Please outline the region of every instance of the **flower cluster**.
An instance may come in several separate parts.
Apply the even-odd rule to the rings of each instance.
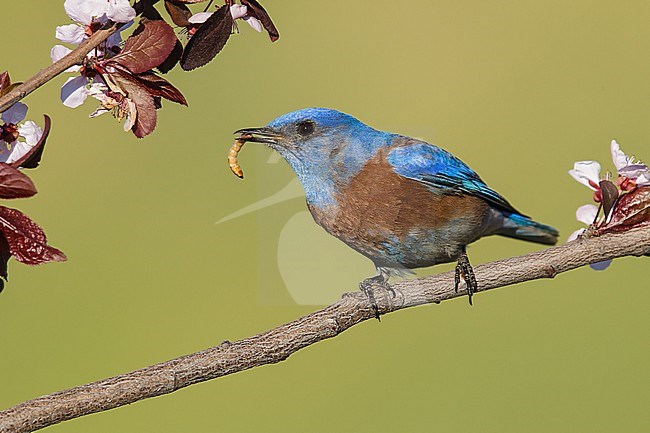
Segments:
[[[616,140],[612,140],[610,148],[613,162],[616,168],[617,173],[616,186],[623,192],[628,192],[632,190],[637,186],[641,186],[650,185],[650,172],[648,166],[621,151],[620,146]],[[574,179],[588,187],[594,191],[594,201],[600,203],[602,200],[602,188],[600,184],[602,179],[600,175],[601,167],[599,163],[595,161],[579,161],[574,164],[574,168],[568,172]],[[609,180],[609,173],[604,180]]]
[[[279,33],[268,13],[257,0],[240,0],[240,5],[232,0],[227,0],[225,5],[221,6],[214,12],[201,12],[193,14],[184,3],[193,3],[198,2],[193,0],[182,0],[174,1],[166,0],[165,5],[175,25],[186,28],[189,40],[183,51],[180,63],[182,68],[189,71],[209,63],[223,48],[233,32],[238,32],[236,20],[243,20],[252,28],[258,32],[266,30],[272,43],[279,39]]]
[[[267,12],[257,0],[227,0],[213,12],[205,12],[193,13],[188,6],[208,0],[163,0],[172,23],[188,35],[185,45],[154,6],[155,2],[140,0],[133,3],[129,0],[64,0],[64,9],[72,22],[56,28],[55,36],[61,43],[51,48],[50,57],[55,63],[74,55],[76,59],[85,56],[79,63],[68,68],[66,72],[74,74],[65,81],[59,94],[63,104],[71,108],[81,107],[88,99],[99,101],[99,105],[89,116],[93,118],[109,112],[137,137],[141,138],[153,132],[157,124],[157,110],[162,108],[162,99],[184,105],[188,104],[181,92],[161,76],[179,64],[187,71],[209,63],[222,49],[232,33],[239,31],[235,21],[243,20],[258,32],[267,31],[271,41],[278,40],[279,34]],[[50,118],[45,114],[43,127],[30,120],[25,120],[28,106],[16,101],[33,89],[15,88],[19,85],[11,84],[8,72],[0,73],[0,99],[7,94],[0,113],[0,199],[11,199],[34,196],[37,191],[30,178],[23,173],[23,169],[33,169],[39,165],[51,124]],[[0,206],[0,292],[4,286],[3,279],[7,279],[7,263],[10,257],[27,264],[36,264],[67,259],[62,252],[48,245],[44,232],[36,223],[17,210]],[[123,41],[121,33],[133,24],[139,14],[141,18],[133,33]]]
[[[56,27],[56,39],[64,43],[78,45],[86,40],[110,21],[118,23],[128,23],[121,30],[131,24],[136,15],[135,11],[130,5],[128,0],[65,0],[64,7],[67,14],[75,23]],[[91,88],[95,85],[95,89],[105,84],[101,76],[92,68],[81,66],[72,66],[66,72],[80,73],[80,76],[68,78],[61,90],[61,99],[63,104],[71,108],[79,107],[92,92]],[[119,51],[122,40],[119,31],[109,37],[103,45],[87,54],[89,63],[114,55]],[[59,61],[73,50],[62,45],[55,45],[52,49],[50,55],[53,62]]]
[[[593,200],[599,205],[587,204],[579,207],[576,213],[577,220],[586,224],[588,228],[578,230],[571,234],[569,241],[574,240],[581,236],[592,234],[600,234],[612,231],[620,231],[644,225],[650,224],[650,177],[650,170],[648,166],[635,158],[624,153],[616,140],[612,140],[610,148],[613,163],[616,168],[616,178],[609,172],[601,177],[601,165],[595,161],[580,161],[575,163],[573,169],[568,172],[573,178],[593,191]],[[605,269],[612,261],[609,260],[591,264],[592,268],[599,270]],[[602,208],[603,214],[599,215]]]
[[[0,126],[0,162],[10,164],[22,158],[31,149],[38,143],[43,135],[43,130],[34,122],[30,120],[24,122],[28,108],[25,104],[18,102],[2,113],[0,116],[3,122]]]
[[[124,121],[124,131],[132,131],[139,139],[149,134],[156,128],[156,110],[161,107],[161,97],[187,106],[186,101],[182,94],[168,82],[156,74],[153,69],[160,66],[170,55],[177,43],[177,39],[171,27],[161,19],[141,23],[135,33],[122,44],[118,31],[102,45],[89,53],[83,65],[70,67],[67,71],[80,74],[67,80],[61,89],[61,98],[65,106],[76,108],[83,104],[89,96],[99,101],[100,105],[89,117],[94,117],[111,112],[118,121]],[[57,38],[66,43],[80,43],[109,22],[124,23],[120,30],[130,25],[136,13],[127,0],[66,0],[64,7],[69,17],[77,23],[56,28]],[[51,51],[52,60],[56,62],[72,51],[68,48],[57,44]]]
[[[30,178],[20,171],[24,168],[36,168],[39,164],[50,126],[49,116],[44,116],[45,122],[44,129],[32,121],[24,121],[28,108],[25,104],[18,102],[0,114],[2,121],[0,125],[0,199],[10,199],[30,197],[38,193]],[[64,261],[66,256],[60,251],[48,245],[44,232],[34,221],[18,210],[0,206],[0,278],[0,292],[8,275],[7,262],[12,256],[20,262],[33,265],[53,261]],[[1,72],[0,77],[0,97],[13,88],[8,72]]]
[[[56,36],[61,42],[77,45],[85,41],[99,30],[114,22],[120,24],[119,30],[88,54],[83,64],[70,67],[67,71],[76,74],[65,82],[61,90],[62,103],[71,108],[79,108],[90,96],[101,104],[89,117],[95,117],[110,112],[119,121],[124,121],[124,131],[131,131],[140,139],[155,130],[157,122],[156,110],[161,108],[161,98],[184,105],[188,105],[181,92],[160,76],[154,69],[165,74],[179,62],[184,69],[190,70],[208,63],[224,46],[232,32],[237,30],[235,20],[243,20],[260,33],[265,28],[274,42],[279,35],[268,14],[256,0],[241,0],[241,5],[229,0],[215,12],[204,12],[193,14],[185,3],[198,3],[205,0],[166,0],[165,5],[173,23],[187,30],[190,40],[184,48],[172,29],[152,5],[144,5],[143,15],[148,20],[143,20],[132,35],[123,44],[120,32],[130,26],[137,14],[127,0],[66,0],[64,4],[65,11],[74,23],[57,27]],[[72,53],[71,49],[62,45],[55,45],[50,52],[53,63]]]

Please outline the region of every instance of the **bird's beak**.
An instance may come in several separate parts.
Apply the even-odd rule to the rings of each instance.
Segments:
[[[251,142],[262,143],[270,145],[278,144],[278,140],[282,138],[282,136],[271,129],[267,127],[260,127],[258,128],[246,128],[238,130],[233,133],[237,134],[241,134],[239,139],[245,142]]]

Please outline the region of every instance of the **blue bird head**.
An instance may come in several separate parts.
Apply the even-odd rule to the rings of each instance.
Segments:
[[[392,134],[375,130],[349,115],[335,110],[323,108],[307,108],[282,115],[261,128],[245,128],[235,132],[244,134],[246,141],[263,143],[275,150],[287,161],[297,175],[303,186],[309,203],[315,205],[333,204],[333,195],[349,181],[374,154],[380,146],[389,145]]]

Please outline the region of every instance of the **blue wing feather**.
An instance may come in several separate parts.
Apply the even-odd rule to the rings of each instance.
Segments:
[[[413,141],[399,146],[391,150],[387,156],[388,162],[399,175],[421,182],[438,192],[446,194],[467,194],[482,198],[498,209],[522,215],[502,196],[487,186],[475,172],[459,159],[443,149],[424,142]]]

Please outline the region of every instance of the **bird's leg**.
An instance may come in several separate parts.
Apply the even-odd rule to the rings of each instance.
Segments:
[[[470,305],[472,305],[472,295],[478,288],[478,286],[473,269],[469,261],[466,251],[466,247],[464,245],[462,251],[458,259],[458,262],[455,271],[455,291],[457,292],[459,288],[461,274],[467,286],[469,301]]]
[[[361,291],[367,296],[370,303],[375,316],[377,320],[381,321],[379,312],[377,304],[374,296],[373,285],[378,285],[382,287],[392,293],[393,297],[395,296],[395,292],[393,288],[387,282],[388,278],[388,274],[383,271],[379,268],[379,272],[376,276],[364,279],[359,285]]]

